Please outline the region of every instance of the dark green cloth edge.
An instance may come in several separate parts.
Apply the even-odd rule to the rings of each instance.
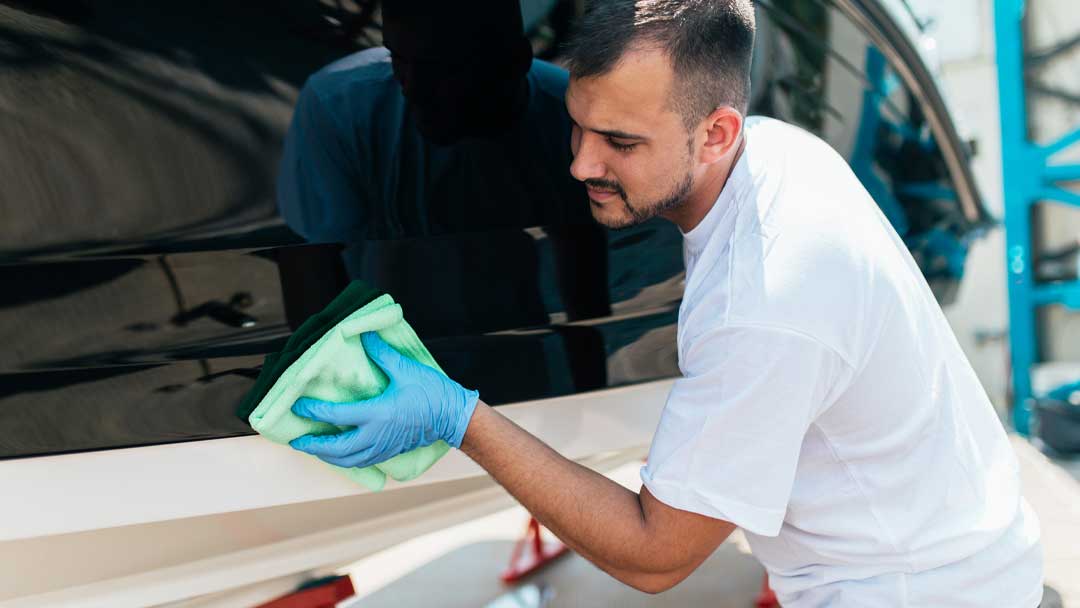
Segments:
[[[238,406],[236,413],[246,424],[251,414],[285,370],[324,335],[352,313],[383,295],[383,293],[361,281],[353,281],[329,304],[321,311],[308,318],[288,339],[282,351],[267,355],[255,384]]]

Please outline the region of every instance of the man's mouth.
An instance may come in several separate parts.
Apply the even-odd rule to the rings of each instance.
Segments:
[[[603,202],[615,197],[618,193],[612,190],[603,190],[595,189],[591,187],[587,187],[588,196],[594,201],[599,202]]]

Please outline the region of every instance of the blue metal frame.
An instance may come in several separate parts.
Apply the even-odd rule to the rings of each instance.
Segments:
[[[883,99],[887,99],[891,93],[899,84],[889,70],[884,55],[871,44],[866,51],[865,68],[867,87],[864,93],[856,140],[850,163],[852,169],[897,232],[902,236],[907,234],[909,228],[906,213],[891,189],[874,170],[874,152],[879,136],[879,130],[881,126],[897,129],[882,116],[880,106]]]
[[[917,259],[924,256],[928,258],[924,272],[929,282],[933,280],[932,272],[958,278],[962,276],[969,245],[944,227],[940,226],[912,234],[907,213],[897,196],[926,200],[958,200],[956,191],[936,181],[923,182],[894,180],[888,185],[875,170],[875,150],[884,132],[901,137],[908,143],[914,143],[930,154],[938,149],[932,133],[913,129],[901,119],[891,119],[882,112],[889,97],[902,86],[895,72],[889,68],[886,58],[875,46],[871,45],[866,49],[865,70],[867,86],[864,92],[854,149],[850,164],[855,174]]]
[[[1030,369],[1038,360],[1038,333],[1036,325],[1036,310],[1040,305],[1061,304],[1073,309],[1080,309],[1080,281],[1040,285],[1035,282],[1032,245],[1031,206],[1038,202],[1049,201],[1080,207],[1080,194],[1063,189],[1058,182],[1080,179],[1080,165],[1054,165],[1051,160],[1054,155],[1080,142],[1080,127],[1048,145],[1034,144],[1028,136],[1025,73],[1025,49],[1022,23],[1025,0],[995,0],[996,58],[998,69],[1006,241],[1013,396],[1013,423],[1017,431],[1026,435],[1030,432],[1032,391]]]

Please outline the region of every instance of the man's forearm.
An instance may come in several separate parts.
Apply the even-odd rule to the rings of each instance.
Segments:
[[[363,332],[360,338],[365,353],[390,379],[389,385],[377,398],[341,403],[301,397],[290,408],[296,416],[354,429],[331,435],[305,435],[292,440],[289,445],[337,466],[355,467],[372,465],[420,446],[423,438],[437,437],[465,451],[540,520],[582,555],[617,578],[643,591],[661,591],[677,583],[707,558],[733,529],[731,523],[663,504],[645,489],[637,495],[608,479],[566,459],[480,401],[474,391],[468,391],[438,371],[401,354],[374,332]]]
[[[676,557],[651,552],[647,513],[643,510],[639,495],[595,472],[563,457],[541,441],[481,402],[477,406],[460,448],[488,472],[540,521],[571,547],[602,569],[625,583],[646,590],[666,588],[682,566]]]

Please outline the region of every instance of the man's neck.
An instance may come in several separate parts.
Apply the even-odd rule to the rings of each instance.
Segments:
[[[689,196],[684,204],[663,214],[661,216],[676,224],[684,234],[689,232],[699,224],[714,206],[727,183],[733,170],[743,153],[745,145],[745,136],[743,136],[729,164],[710,167],[710,171],[704,175],[698,188]]]

